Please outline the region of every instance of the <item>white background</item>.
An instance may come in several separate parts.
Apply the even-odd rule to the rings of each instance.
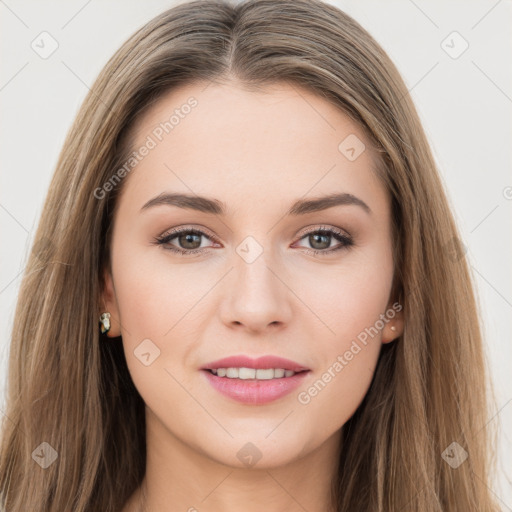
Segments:
[[[498,479],[493,489],[505,510],[512,510],[512,389],[510,376],[512,345],[510,338],[512,311],[511,221],[512,197],[511,151],[512,133],[511,2],[506,0],[449,2],[411,0],[383,1],[330,1],[351,15],[377,39],[397,65],[417,106],[432,147],[467,249],[482,310],[486,339],[486,354],[497,392],[497,408],[489,417],[489,428],[501,423]],[[160,12],[175,4],[171,1],[80,0],[51,2],[0,0],[0,51],[2,62],[0,73],[0,152],[2,165],[0,176],[0,409],[2,415],[10,331],[14,320],[14,309],[22,272],[52,174],[66,134],[88,89],[107,60],[134,31]],[[43,60],[30,46],[42,31],[48,31],[60,46],[49,58]],[[470,46],[456,59],[448,56],[441,44],[453,31],[458,32]],[[445,44],[461,48],[462,41],[451,36]],[[58,329],[57,325],[49,323],[48,328]]]

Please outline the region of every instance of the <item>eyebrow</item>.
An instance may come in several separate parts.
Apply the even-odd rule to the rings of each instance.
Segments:
[[[185,209],[189,209],[222,216],[226,215],[227,209],[226,205],[222,201],[201,196],[179,193],[170,193],[164,192],[146,202],[140,210],[143,211],[153,207],[164,205],[173,206]],[[309,199],[301,199],[294,202],[286,214],[287,215],[297,216],[322,211],[333,207],[347,205],[353,205],[361,207],[365,212],[371,215],[373,211],[364,201],[353,195],[348,193],[336,193],[317,198]]]

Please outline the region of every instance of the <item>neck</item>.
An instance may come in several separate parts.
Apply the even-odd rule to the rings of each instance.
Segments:
[[[195,450],[170,433],[166,428],[147,412],[147,450],[146,473],[142,484],[130,500],[132,507],[128,506],[122,512],[196,512],[200,510],[231,512],[242,508],[248,512],[268,511],[311,512],[334,512],[331,494],[331,483],[337,472],[340,436],[338,431],[321,445],[304,456],[282,465],[263,464],[264,457],[254,467],[235,467],[222,464]]]

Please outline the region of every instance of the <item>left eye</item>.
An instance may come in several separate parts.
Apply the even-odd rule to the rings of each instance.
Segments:
[[[201,240],[202,237],[218,242],[212,237],[200,230],[188,228],[188,229],[177,230],[154,239],[157,245],[162,245],[167,249],[182,255],[186,256],[203,252],[205,248],[212,247],[202,245]],[[303,247],[314,254],[327,254],[353,245],[352,238],[340,231],[333,229],[320,228],[303,235],[299,240],[307,239],[313,248]],[[333,238],[341,243],[334,247],[330,247]],[[178,240],[179,247],[171,243],[174,239]]]
[[[338,230],[322,228],[305,234],[301,239],[307,238],[308,242],[312,247],[313,254],[323,253],[322,254],[330,253],[341,249],[350,247],[353,243],[351,237]],[[330,247],[333,238],[341,243],[334,247]]]

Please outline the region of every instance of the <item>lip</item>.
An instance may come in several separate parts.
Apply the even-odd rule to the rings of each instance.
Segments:
[[[237,355],[224,358],[209,363],[200,368],[203,370],[208,370],[222,368],[240,368],[242,367],[256,369],[261,369],[280,368],[286,370],[291,370],[295,372],[300,372],[308,370],[310,369],[294,361],[276,356],[270,355],[265,355],[255,359],[244,355]]]
[[[277,378],[268,380],[262,380],[250,379],[246,380],[221,377],[216,376],[207,369],[202,369],[201,372],[212,386],[212,387],[225,396],[244,404],[255,405],[262,405],[276,400],[290,393],[302,383],[310,371],[303,371],[290,377]]]

